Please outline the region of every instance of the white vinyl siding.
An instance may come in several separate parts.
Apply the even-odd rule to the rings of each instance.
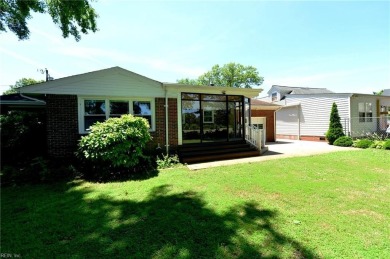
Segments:
[[[56,94],[82,95],[85,96],[113,96],[117,97],[124,96],[130,96],[135,95],[141,97],[164,97],[165,95],[164,90],[161,83],[120,68],[118,67],[108,69],[84,74],[59,79],[21,89],[22,92],[33,93]]]
[[[299,106],[293,106],[289,107],[284,107],[278,111],[276,113],[276,134],[279,135],[289,135],[298,136],[299,132],[298,115],[298,110]]]
[[[301,102],[301,111],[300,124],[301,122],[300,132],[301,136],[325,136],[326,133],[329,127],[330,113],[334,101],[336,103],[343,128],[344,132],[348,132],[349,128],[349,124],[348,120],[349,116],[349,106],[348,102],[349,97],[341,97],[332,95],[334,96],[329,97],[323,96],[314,96],[291,98],[296,102]]]
[[[344,132],[348,133],[349,129],[349,95],[347,94],[318,94],[314,95],[290,95],[286,96],[286,105],[300,103],[300,106],[293,106],[277,111],[277,123],[276,128],[277,134],[307,136],[319,136],[323,137],[328,129],[331,109],[333,102],[337,104],[340,117]],[[300,112],[298,113],[298,107],[300,107]],[[300,121],[300,125],[298,124],[298,120]]]

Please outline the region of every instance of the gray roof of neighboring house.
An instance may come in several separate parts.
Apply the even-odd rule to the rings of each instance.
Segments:
[[[44,101],[34,98],[22,95],[23,94],[16,93],[15,94],[3,95],[0,96],[0,104],[3,105],[10,105],[29,106],[43,106],[46,104],[45,101]]]
[[[329,93],[333,93],[333,92],[325,88],[319,88],[299,87],[295,87],[285,86],[273,85],[270,91],[273,90],[273,91],[277,90],[279,92],[283,95],[290,94],[316,94]]]
[[[280,105],[268,102],[257,99],[253,99],[252,97],[251,102],[251,108],[257,110],[279,110],[282,106]]]
[[[267,106],[274,106],[278,107],[279,105],[264,101],[257,99],[251,99],[251,105]]]

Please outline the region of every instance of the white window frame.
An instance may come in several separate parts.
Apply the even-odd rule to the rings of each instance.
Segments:
[[[276,92],[272,92],[271,95],[271,102],[277,102],[278,100],[278,92],[274,91]],[[273,95],[277,95],[276,96],[275,100],[273,100]]]
[[[369,122],[369,123],[373,122],[373,103],[371,102],[359,102],[358,105],[358,112],[359,122],[361,123],[365,123]],[[364,113],[364,117],[359,116],[361,115],[359,114]],[[371,112],[369,108],[369,107],[371,107]],[[367,116],[370,115],[372,116]]]
[[[144,102],[142,101],[150,102],[151,106],[151,123],[149,131],[153,133],[156,129],[156,124],[155,111],[156,113],[155,104],[155,98],[133,97],[112,97],[92,96],[78,96],[78,118],[79,134],[88,134],[89,132],[85,130],[85,111],[84,100],[104,100],[106,109],[105,111],[106,121],[110,116],[110,110],[109,101],[125,101],[129,102],[129,114],[134,114],[133,109],[133,102],[136,101]]]
[[[203,123],[210,124],[214,123],[214,111],[212,110],[203,110]],[[205,117],[205,112],[211,112],[211,116],[211,121],[205,121],[205,119],[206,117],[209,118],[210,116],[206,116]]]

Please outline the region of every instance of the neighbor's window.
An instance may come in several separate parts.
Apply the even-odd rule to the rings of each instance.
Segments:
[[[273,92],[275,93],[272,93],[271,97],[272,99],[271,98],[272,102],[278,101],[277,100],[277,92]]]
[[[80,133],[88,132],[89,128],[96,122],[102,122],[111,117],[119,117],[125,114],[132,114],[135,116],[142,117],[148,120],[151,130],[155,130],[154,123],[154,99],[145,100],[141,100],[133,99],[127,100],[95,99],[86,99],[80,98],[79,101],[80,104],[79,107],[82,107],[80,111],[79,124],[79,129]]]
[[[213,111],[205,111],[207,110],[203,111],[203,122],[206,123],[213,123],[214,121]]]
[[[358,102],[359,118],[359,122],[372,122],[373,113],[372,109],[373,111],[372,103],[368,103],[360,102],[359,104]]]

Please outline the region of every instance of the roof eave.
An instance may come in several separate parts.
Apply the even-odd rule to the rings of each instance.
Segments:
[[[261,93],[263,89],[259,88],[239,88],[229,87],[213,86],[191,85],[180,84],[172,83],[163,83],[164,86],[169,90],[173,90],[183,92],[202,93],[215,94],[238,95],[243,95],[243,96],[251,98],[256,97]]]

